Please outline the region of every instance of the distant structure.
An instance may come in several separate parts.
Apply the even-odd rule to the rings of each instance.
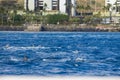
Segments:
[[[106,7],[109,6],[108,13],[109,14],[105,14],[109,16],[110,16],[110,21],[112,21],[112,23],[120,23],[120,0],[105,0],[105,5]]]
[[[112,8],[112,12],[117,13],[115,12],[120,12],[120,0],[105,0],[105,5],[107,6],[109,3],[111,5],[111,9],[108,10],[111,10]]]
[[[104,5],[105,7],[105,0],[76,0],[77,6],[81,6],[78,8],[77,9],[77,15],[82,15],[80,14],[87,15],[93,15],[93,14],[101,11],[103,7]]]
[[[25,10],[32,11],[41,10],[45,9],[43,8],[46,7],[46,11],[58,11],[63,14],[66,14],[74,16],[76,15],[76,10],[75,9],[76,3],[75,5],[76,1],[77,0],[24,0],[24,6]]]

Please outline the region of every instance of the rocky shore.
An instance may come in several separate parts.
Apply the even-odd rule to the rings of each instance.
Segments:
[[[0,29],[0,31],[23,31],[27,28],[26,27],[22,26],[2,26],[1,24]]]
[[[55,25],[51,24],[53,25],[47,25],[41,26],[41,30],[39,31],[74,31],[87,32],[120,32],[120,27],[117,27],[113,26],[115,27],[111,26],[101,25],[95,26],[83,24],[76,25],[78,24],[64,25]]]
[[[0,31],[33,31],[37,32],[42,31],[66,31],[73,32],[71,31],[76,31],[80,32],[78,31],[83,32],[120,32],[120,27],[116,26],[108,25],[97,25],[97,26],[82,24],[72,24],[66,25],[58,24],[60,25],[55,24],[57,25],[53,24],[42,25],[40,24],[30,24],[32,25],[22,26],[0,26]]]

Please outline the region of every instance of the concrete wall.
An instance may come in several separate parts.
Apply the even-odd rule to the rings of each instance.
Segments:
[[[26,11],[27,9],[26,5],[27,7],[28,5],[28,10],[30,11],[34,11],[35,9],[35,0],[24,0],[24,7]],[[28,4],[27,5],[27,3],[28,3]]]
[[[52,10],[52,0],[43,0],[44,2],[43,3],[43,7],[46,2],[47,6],[46,10]]]
[[[73,6],[71,12],[73,17],[74,16],[76,15],[76,9],[75,11],[76,4],[76,0],[71,0]]]
[[[59,5],[60,13],[66,13],[66,8],[65,3],[66,5],[66,0],[59,0]]]
[[[24,9],[26,10],[27,9],[26,6],[26,0],[24,0]]]
[[[29,0],[28,3],[28,7],[30,11],[34,11],[35,9],[35,0]]]

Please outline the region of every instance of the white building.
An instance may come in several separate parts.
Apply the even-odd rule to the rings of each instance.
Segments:
[[[35,0],[29,0],[31,1],[27,0],[24,0],[24,6],[25,10],[29,10],[30,11],[35,10]]]
[[[112,9],[113,14],[115,12],[119,12],[120,8],[120,0],[105,0],[105,5],[107,6],[109,3],[111,5],[111,9],[110,10]]]
[[[46,10],[48,11],[52,11],[56,10],[63,14],[71,14],[73,16],[77,15],[76,14],[75,7],[76,5],[75,4],[76,0],[24,0],[24,6],[25,10],[33,11],[36,10],[43,10],[46,4]],[[66,6],[66,4],[68,5],[70,6]],[[70,9],[71,4],[72,6]]]
[[[105,0],[105,5],[107,6],[109,3],[111,6],[109,10],[109,17],[111,15],[112,22],[113,20],[115,24],[116,23],[119,23],[120,15],[120,0]],[[110,13],[111,13],[111,14],[110,15]]]

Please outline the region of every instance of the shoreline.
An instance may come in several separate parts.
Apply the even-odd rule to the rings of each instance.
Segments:
[[[78,24],[80,25],[76,24],[63,25],[51,24],[43,25],[39,24],[35,25],[37,24],[30,24],[32,25],[24,26],[0,26],[0,31],[18,31],[33,32],[47,32],[45,31],[54,32],[120,32],[120,26],[116,26],[106,25],[100,25],[96,26],[83,24]]]

